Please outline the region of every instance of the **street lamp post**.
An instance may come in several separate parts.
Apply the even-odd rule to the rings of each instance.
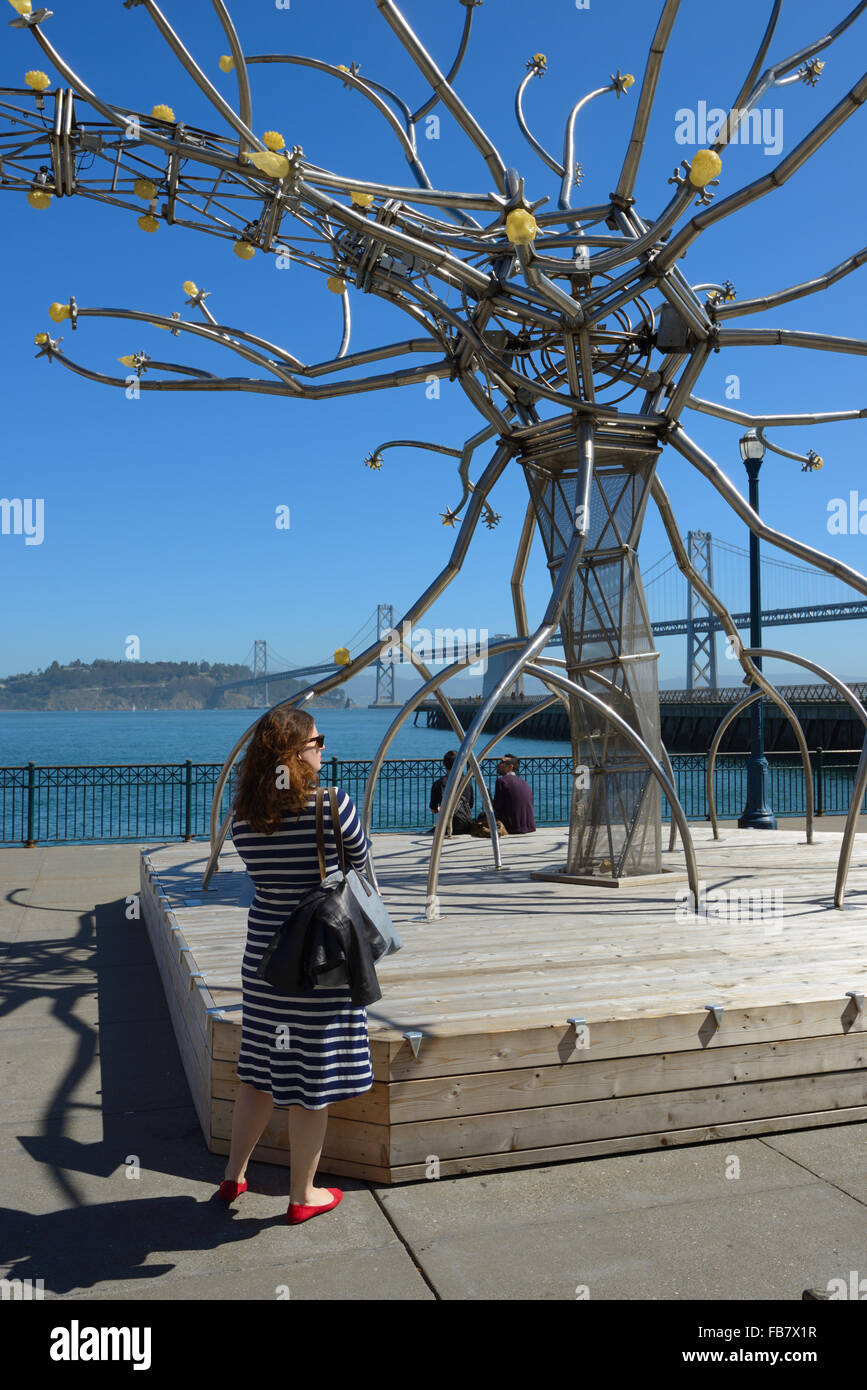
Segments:
[[[764,750],[764,701],[761,697],[750,708],[750,755],[747,767],[747,803],[737,825],[741,828],[777,829],[777,820],[768,803],[769,769]],[[750,531],[750,647],[758,650],[762,646],[759,537]],[[749,501],[752,509],[759,514],[759,472],[765,450],[763,442],[752,429],[740,439],[740,452],[746,467],[749,483]],[[762,658],[758,656],[752,658],[756,667],[762,670]],[[758,689],[754,682],[752,689]]]

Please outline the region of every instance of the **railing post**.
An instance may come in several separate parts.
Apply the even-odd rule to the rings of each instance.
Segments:
[[[331,761],[331,785],[336,786],[337,784],[337,777],[338,775],[337,770],[338,760],[336,756],[332,756]]]
[[[185,765],[185,823],[184,840],[188,841],[192,839],[191,824],[192,802],[192,761],[187,759]]]
[[[823,802],[823,748],[817,748],[816,753],[815,803],[815,815],[819,816],[824,813]]]
[[[35,765],[32,761],[28,765],[27,802],[27,835],[25,843],[25,847],[34,847],[36,843],[33,834],[35,803]]]

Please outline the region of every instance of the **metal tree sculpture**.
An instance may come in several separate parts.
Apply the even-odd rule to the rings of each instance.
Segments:
[[[391,89],[349,68],[295,55],[245,55],[223,0],[212,0],[230,47],[219,66],[237,77],[237,111],[203,72],[153,0],[124,0],[128,9],[142,7],[232,132],[219,135],[183,124],[164,106],[147,115],[104,102],[70,69],[42,30],[51,12],[11,0],[19,15],[11,24],[29,31],[67,85],[46,97],[47,74],[27,73],[37,109],[19,104],[26,92],[4,88],[3,187],[25,190],[34,208],[77,193],[139,212],[143,231],[174,223],[230,240],[243,259],[260,248],[324,272],[343,305],[344,335],[335,358],[312,365],[254,334],[220,324],[205,302],[208,293],[187,281],[187,303],[203,321],[148,312],[52,305],[55,322],[97,316],[134,319],[224,345],[261,370],[262,377],[221,377],[139,353],[122,361],[138,376],[141,390],[243,390],[316,400],[445,377],[458,383],[485,423],[460,451],[428,441],[387,441],[365,460],[378,468],[383,450],[399,442],[457,455],[463,495],[442,517],[450,527],[463,515],[452,557],[399,623],[414,624],[460,569],[479,518],[498,523],[486,496],[512,459],[523,468],[530,496],[512,578],[517,635],[508,667],[473,719],[448,779],[430,856],[427,915],[438,916],[437,879],[442,843],[463,779],[476,768],[475,744],[492,708],[522,670],[540,678],[568,705],[574,762],[591,768],[590,789],[576,783],[572,798],[566,871],[571,876],[647,875],[661,868],[660,787],[666,791],[681,831],[693,890],[698,891],[691,841],[660,743],[656,659],[636,553],[648,498],[658,505],[680,567],[718,616],[750,682],[785,709],[806,755],[804,738],[791,711],[738,640],[732,618],[689,563],[655,466],[666,443],[696,467],[756,534],[867,592],[867,579],[838,561],[765,525],[679,422],[689,408],[759,429],[856,418],[867,411],[749,416],[692,395],[710,352],[732,345],[776,344],[865,354],[867,342],[815,333],[726,327],[726,321],[810,294],[835,282],[867,260],[867,248],[814,280],[739,303],[730,284],[690,286],[677,263],[701,232],[781,185],[845,122],[867,97],[867,75],[764,177],[715,203],[721,153],[768,90],[796,82],[816,83],[823,64],[817,57],[859,17],[867,2],[858,3],[832,30],[783,60],[765,66],[782,3],[775,0],[763,38],[714,144],[674,171],[668,205],[649,223],[635,209],[633,191],[661,64],[680,0],[664,0],[641,86],[631,136],[615,190],[602,205],[574,208],[576,118],[589,102],[609,92],[619,99],[634,83],[619,72],[575,103],[566,120],[561,159],[550,154],[529,130],[523,109],[524,90],[547,68],[544,54],[533,55],[516,93],[516,121],[534,152],[559,179],[558,208],[534,215],[549,198],[528,199],[521,173],[509,167],[453,87],[479,0],[461,0],[466,12],[457,57],[445,76],[392,0],[375,3],[433,92],[415,112]],[[320,168],[274,131],[254,135],[249,70],[256,63],[302,64],[372,102],[405,153],[416,189],[361,181]],[[445,107],[484,159],[494,190],[471,193],[434,189],[419,157],[415,128],[438,102]],[[350,353],[349,284],[396,304],[411,317],[420,336]],[[523,577],[535,526],[539,526],[554,591],[540,623],[530,633],[523,597]],[[456,729],[461,729],[439,687],[468,657],[433,677],[413,658],[427,683],[392,726],[377,755],[363,807],[368,828],[375,775],[400,722],[425,692],[436,692]],[[338,671],[284,704],[301,704],[350,677],[383,655],[380,639]],[[228,775],[254,724],[227,758],[213,803],[210,878],[229,825],[217,813]],[[435,355],[423,364],[333,383],[342,370],[410,354]],[[111,378],[72,362],[46,332],[39,353],[90,379],[123,388],[127,378]],[[497,445],[474,485],[468,476],[474,450],[492,438]],[[565,654],[562,663],[541,656],[559,626]],[[769,447],[812,468],[822,461],[766,442]],[[436,285],[460,293],[461,309],[449,307]],[[693,198],[700,209],[675,232]],[[495,863],[499,848],[488,799]],[[812,790],[806,761],[809,821]]]

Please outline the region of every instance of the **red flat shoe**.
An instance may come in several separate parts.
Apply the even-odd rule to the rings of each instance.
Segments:
[[[218,1195],[222,1200],[228,1203],[232,1202],[238,1196],[247,1190],[248,1185],[246,1180],[242,1180],[240,1184],[230,1180],[225,1180],[220,1184]]]
[[[327,1188],[326,1190],[332,1195],[332,1201],[320,1206],[315,1206],[290,1203],[286,1215],[286,1220],[291,1224],[298,1224],[320,1213],[331,1210],[338,1205],[342,1199],[343,1193],[338,1189]]]

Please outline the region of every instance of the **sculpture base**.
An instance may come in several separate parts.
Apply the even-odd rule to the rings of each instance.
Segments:
[[[668,883],[688,881],[688,874],[684,871],[664,869],[657,873],[639,874],[617,877],[568,874],[565,869],[547,872],[535,870],[528,875],[531,879],[583,885],[594,887],[617,888],[651,884],[663,882]]]

